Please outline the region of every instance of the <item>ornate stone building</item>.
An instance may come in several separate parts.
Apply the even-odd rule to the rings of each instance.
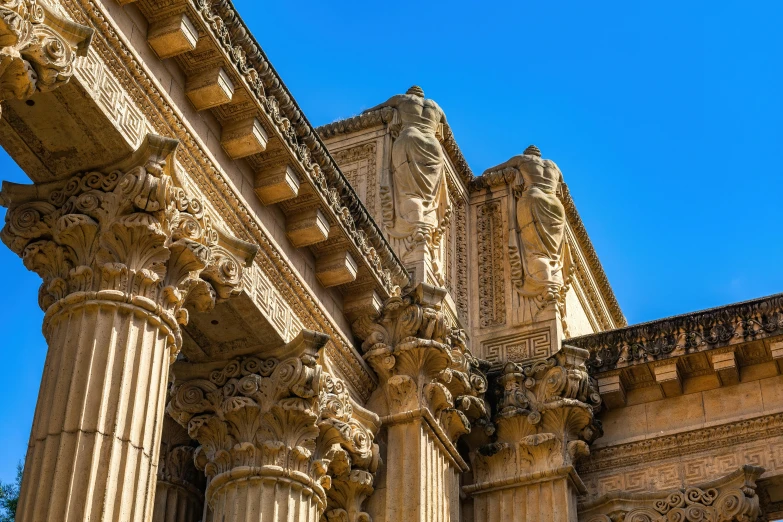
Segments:
[[[229,0],[1,0],[0,143],[32,180],[30,185],[3,184],[0,200],[8,210],[0,237],[42,281],[38,297],[49,348],[28,450],[17,521],[264,522],[757,521],[783,516],[783,297],[776,296],[628,327],[557,166],[534,146],[477,177],[466,163],[442,109],[416,86],[355,117],[317,128],[311,126]]]

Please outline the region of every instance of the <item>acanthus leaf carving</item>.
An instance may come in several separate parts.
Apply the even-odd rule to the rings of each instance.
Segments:
[[[52,11],[48,6],[35,0],[3,0],[0,4],[0,74],[0,100],[12,98],[24,100],[29,98],[36,92],[49,92],[68,82],[73,74],[75,57],[84,55],[90,43],[93,31],[88,27],[68,21]]]
[[[379,424],[378,417],[352,402],[345,383],[325,372],[317,362],[317,351],[329,339],[321,334],[304,333],[276,353],[262,356],[247,356],[220,362],[195,364],[183,362],[174,364],[175,381],[168,413],[188,431],[189,435],[200,443],[195,455],[196,464],[210,478],[206,497],[211,506],[219,503],[222,492],[238,485],[250,477],[265,477],[269,480],[285,476],[311,492],[320,513],[342,512],[361,514],[361,504],[372,491],[372,477],[378,466],[378,449],[373,439]],[[362,487],[351,486],[358,480]],[[334,487],[338,493],[329,492]]]
[[[484,366],[467,348],[464,332],[449,327],[441,306],[446,290],[421,283],[406,296],[390,298],[385,304],[379,317],[360,317],[353,325],[354,333],[361,339],[364,357],[378,374],[382,383],[376,393],[385,404],[383,408],[386,415],[392,416],[414,411],[429,410],[453,443],[460,435],[470,432],[472,423],[487,427],[487,410],[482,397],[488,386],[482,370]]]
[[[228,298],[240,289],[242,268],[252,261],[257,247],[217,231],[199,199],[190,199],[172,180],[177,141],[150,134],[141,149],[117,168],[102,172],[79,173],[67,180],[35,185],[3,184],[2,201],[9,209],[0,237],[7,246],[22,257],[25,265],[43,279],[38,300],[47,317],[54,316],[66,303],[91,298],[126,301],[141,307],[161,318],[172,334],[175,354],[181,343],[179,325],[187,323],[186,303],[193,301],[197,310],[209,309],[216,299]]]

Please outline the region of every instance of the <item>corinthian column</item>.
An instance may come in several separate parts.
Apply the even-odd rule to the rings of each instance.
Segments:
[[[26,460],[17,521],[147,521],[151,516],[169,365],[181,345],[180,326],[188,321],[187,302],[200,311],[210,308],[216,299],[230,298],[241,283],[242,267],[253,258],[255,247],[219,234],[206,215],[202,204],[173,185],[172,172],[177,141],[149,135],[142,148],[113,170],[78,174],[65,181],[33,185],[2,184],[1,202],[9,208],[0,237],[6,245],[22,257],[25,266],[43,278],[38,301],[45,312],[43,330],[49,346]]]
[[[497,387],[499,398],[494,421],[497,427],[495,441],[471,453],[475,483],[462,489],[474,498],[474,522],[577,522],[576,495],[587,492],[576,472],[574,465],[578,458],[589,453],[588,444],[602,434],[594,415],[601,402],[594,380],[589,377],[584,364],[589,354],[586,350],[565,346],[547,360],[524,364],[507,363],[498,378]]]
[[[381,421],[385,429],[386,453],[389,464],[385,471],[385,485],[372,496],[370,513],[387,522],[457,522],[459,518],[459,474],[469,469],[456,448],[457,439],[471,430],[472,424],[487,427],[485,403],[480,396],[486,389],[486,379],[478,370],[478,362],[466,348],[463,334],[448,327],[440,305],[447,291],[421,283],[412,293],[402,298],[394,297],[387,302],[379,318],[364,317],[353,324],[355,334],[363,340],[364,357],[378,373],[380,384],[370,401],[371,410],[382,413]]]
[[[328,509],[327,520],[362,521],[361,504],[368,491],[372,491],[372,474],[377,466],[377,447],[373,442],[373,432],[353,416],[354,407],[343,382],[330,376],[317,363],[317,351],[327,340],[326,336],[306,331],[288,345],[273,352],[223,361],[197,364],[178,362],[173,367],[175,381],[168,412],[201,444],[194,455],[197,466],[205,471],[208,482],[206,497],[214,521],[237,522],[318,522]],[[341,490],[329,500],[326,495],[334,481]]]
[[[164,415],[162,437],[152,522],[198,522],[201,518],[203,509],[204,481],[203,474],[195,468],[194,460],[195,446],[185,430],[168,415]]]

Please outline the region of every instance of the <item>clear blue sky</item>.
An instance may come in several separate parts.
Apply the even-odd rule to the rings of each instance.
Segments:
[[[417,83],[443,107],[465,156],[477,174],[536,143],[546,157],[558,162],[627,318],[634,323],[783,291],[783,234],[781,224],[783,117],[783,1],[713,2],[411,2],[264,2],[236,0],[236,5],[312,123],[318,125],[353,115]],[[45,354],[37,297],[38,277],[24,269],[20,260],[2,245],[0,259],[8,299],[0,323],[5,338],[0,375],[10,393],[3,405],[0,435],[0,481],[13,479],[15,463],[25,452]],[[2,179],[26,180],[15,164],[2,152]]]

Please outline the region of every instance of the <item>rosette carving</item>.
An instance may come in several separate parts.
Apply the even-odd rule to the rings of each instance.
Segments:
[[[379,318],[362,317],[353,324],[354,333],[361,339],[364,357],[378,374],[383,384],[376,393],[383,395],[388,416],[425,409],[431,413],[453,442],[463,434],[470,432],[472,423],[488,427],[487,412],[482,396],[487,388],[486,379],[480,369],[481,364],[467,349],[464,332],[450,328],[440,305],[447,290],[421,284],[405,297],[393,297],[387,300]]]
[[[361,503],[372,490],[372,475],[378,466],[378,451],[373,439],[379,420],[369,412],[362,413],[374,419],[369,428],[354,415],[356,409],[343,382],[326,373],[317,362],[317,349],[327,341],[324,335],[306,331],[285,348],[264,358],[248,356],[222,362],[197,364],[176,363],[173,368],[175,380],[168,412],[200,445],[196,451],[195,462],[210,480],[206,500],[213,504],[221,493],[236,483],[254,478],[293,481],[311,492],[321,514],[327,510],[327,491],[336,484],[337,492],[328,499],[329,512],[360,513]],[[352,486],[357,480],[363,484],[362,488]]]
[[[228,298],[240,291],[242,271],[252,260],[257,248],[221,232],[206,213],[200,200],[191,198],[173,182],[172,172],[177,141],[150,134],[141,149],[115,169],[77,174],[67,180],[35,185],[3,184],[2,203],[9,208],[0,237],[7,246],[21,257],[26,267],[40,275],[43,280],[39,293],[39,304],[49,318],[69,302],[99,299],[131,303],[159,316],[170,331],[176,350],[181,344],[180,326],[188,322],[187,304],[200,311],[209,310],[218,299]]]
[[[51,91],[68,82],[73,74],[75,57],[86,54],[93,31],[88,27],[65,20],[36,0],[0,0],[0,101],[11,98],[26,99],[38,91],[43,92]]]
[[[472,455],[478,484],[497,481],[510,476],[522,476],[572,467],[580,456],[589,454],[588,445],[602,434],[600,423],[594,416],[602,404],[595,380],[588,375],[585,362],[589,354],[586,350],[565,346],[550,358],[525,364],[507,363],[498,377],[495,390],[497,401],[496,413],[493,420],[496,427],[495,441],[480,448]]]

